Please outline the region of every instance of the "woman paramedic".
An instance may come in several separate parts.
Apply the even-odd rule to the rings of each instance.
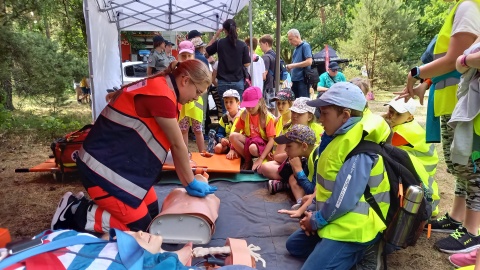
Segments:
[[[77,165],[83,177],[82,182],[93,202],[84,199],[82,191],[74,195],[70,191],[64,195],[58,206],[51,225],[53,229],[67,228],[79,231],[108,232],[110,228],[135,231],[146,231],[151,221],[158,213],[158,202],[153,186],[161,174],[163,164],[170,149],[179,179],[189,195],[203,197],[214,192],[218,188],[209,185],[201,175],[194,175],[190,166],[187,148],[182,138],[177,119],[181,105],[198,99],[212,83],[208,67],[198,60],[188,60],[181,63],[172,62],[165,71],[124,87],[120,90],[109,94],[106,98],[109,102],[96,121],[78,154]]]

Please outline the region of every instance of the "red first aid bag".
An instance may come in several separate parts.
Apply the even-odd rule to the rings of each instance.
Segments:
[[[56,140],[51,144],[51,148],[53,152],[55,159],[56,164],[61,168],[62,172],[65,167],[75,167],[76,165],[74,155],[78,152],[93,125],[89,124],[79,130],[72,132],[68,134],[63,137]]]

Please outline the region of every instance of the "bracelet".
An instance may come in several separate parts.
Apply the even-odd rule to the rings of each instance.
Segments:
[[[426,78],[424,82],[427,83],[428,87],[430,88],[430,87],[433,83],[431,79],[429,77],[427,80]]]
[[[466,59],[468,55],[465,55],[461,58],[460,63],[462,67],[469,67],[466,62]]]

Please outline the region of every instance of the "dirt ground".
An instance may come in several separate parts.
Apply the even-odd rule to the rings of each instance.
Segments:
[[[46,160],[50,154],[49,142],[41,143],[36,143],[28,140],[28,136],[21,136],[5,138],[0,136],[0,227],[8,228],[14,239],[32,236],[50,227],[51,219],[59,199],[67,191],[77,192],[84,189],[79,181],[79,176],[75,174],[70,174],[64,182],[54,180],[51,173],[14,173],[16,168],[27,168]],[[435,241],[446,235],[434,233],[429,240],[423,235],[415,247],[410,247],[388,256],[388,269],[453,269],[448,260],[448,256],[437,251],[432,248]],[[453,197],[454,180],[452,176],[446,173],[446,169],[440,143],[437,147],[440,159],[436,176],[441,192],[441,213],[449,210]],[[369,103],[372,110],[377,113],[386,111],[382,104],[394,96],[387,92],[376,93],[377,100]],[[260,189],[257,195],[267,200],[280,200],[288,199],[286,195],[281,194],[273,196]],[[416,115],[417,121],[424,125],[426,108],[418,107]],[[190,142],[189,147],[192,151],[196,150],[195,142]]]

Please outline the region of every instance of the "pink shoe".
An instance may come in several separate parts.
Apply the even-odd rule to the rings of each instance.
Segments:
[[[476,258],[477,250],[475,250],[468,253],[460,253],[449,256],[449,260],[454,266],[458,268],[467,266],[474,265],[476,261]]]

